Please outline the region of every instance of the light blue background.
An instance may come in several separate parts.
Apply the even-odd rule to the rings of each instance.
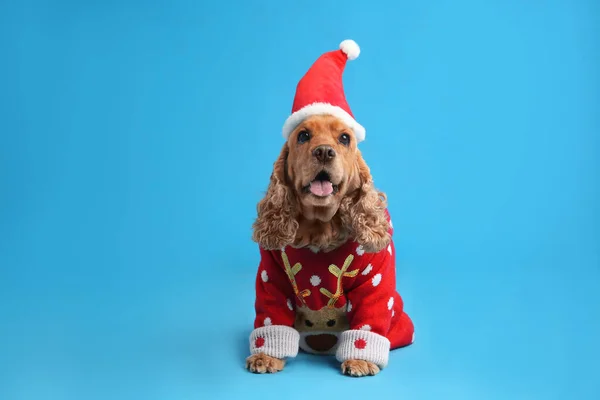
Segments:
[[[598,1],[474,1],[219,1],[2,1],[0,8],[0,395],[3,400],[48,399],[302,399],[311,398],[438,399],[599,399],[600,343],[600,9]],[[416,344],[392,354],[390,367],[377,377],[359,380],[341,376],[336,362],[302,355],[277,376],[254,376],[243,369],[253,317],[253,287],[259,252],[250,239],[250,226],[282,141],[279,131],[290,110],[296,83],[316,57],[348,38],[356,40],[363,50],[359,59],[348,64],[344,80],[350,106],[368,133],[361,148],[379,187],[388,193],[397,235],[399,288],[416,326]]]

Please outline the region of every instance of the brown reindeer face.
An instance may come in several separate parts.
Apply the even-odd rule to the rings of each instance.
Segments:
[[[343,331],[349,329],[349,324],[346,315],[346,305],[339,308],[329,307],[325,307],[317,311],[312,310],[304,306],[298,308],[296,314],[295,328],[301,334],[300,345],[303,350],[313,353],[320,354],[332,354],[337,347],[339,334]]]

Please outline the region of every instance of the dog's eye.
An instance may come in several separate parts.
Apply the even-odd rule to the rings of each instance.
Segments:
[[[331,319],[327,321],[327,326],[329,327],[333,327],[336,323],[337,322],[333,319]]]
[[[313,322],[309,321],[311,320],[306,319],[305,321],[305,325],[308,327],[312,327],[314,325]]]
[[[346,133],[344,133],[340,135],[339,140],[343,145],[348,146],[350,143],[350,136]]]
[[[310,135],[309,131],[305,130],[303,130],[299,132],[298,137],[298,143],[304,143],[310,140]]]

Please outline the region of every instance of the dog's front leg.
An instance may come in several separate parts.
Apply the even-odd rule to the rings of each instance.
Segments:
[[[391,347],[389,336],[393,320],[399,318],[402,312],[402,301],[395,288],[395,265],[393,255],[393,245],[389,249],[385,249],[370,258],[369,263],[350,285],[344,288],[349,305],[347,315],[350,328],[341,333],[339,344],[336,353],[336,358],[341,364],[341,370],[345,375],[356,376],[368,376],[376,374],[387,366]]]
[[[341,363],[342,374],[358,377],[376,375],[383,368],[387,365],[390,346],[389,340],[385,337],[376,333],[365,330],[348,330],[342,333],[339,347],[336,352],[336,357]]]
[[[280,371],[284,368],[286,358],[292,358],[297,355],[299,348],[299,332],[294,328],[295,314],[294,301],[296,294],[289,281],[300,270],[302,266],[289,266],[285,257],[285,264],[284,268],[279,267],[275,261],[279,255],[261,248],[261,261],[257,272],[254,328],[250,335],[249,341],[251,354],[246,360],[246,368],[255,373],[274,373]]]
[[[258,328],[253,331],[250,338],[250,346],[251,354],[246,360],[246,368],[250,371],[256,373],[274,373],[282,370],[285,364],[284,359],[288,357],[295,357],[298,351],[299,335],[297,331],[291,327],[279,325],[270,325]]]

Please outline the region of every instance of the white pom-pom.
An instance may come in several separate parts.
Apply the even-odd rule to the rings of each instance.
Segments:
[[[349,60],[352,60],[357,59],[360,53],[360,49],[358,45],[355,41],[348,39],[349,40],[345,40],[340,43],[340,48],[347,56]]]

